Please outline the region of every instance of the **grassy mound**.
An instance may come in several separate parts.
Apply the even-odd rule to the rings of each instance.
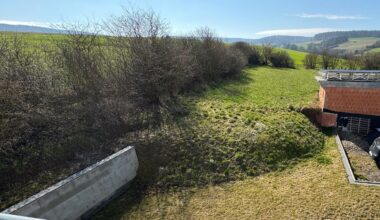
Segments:
[[[159,186],[190,186],[224,182],[232,180],[238,180],[250,176],[256,176],[293,165],[301,159],[313,155],[321,155],[317,159],[325,163],[326,157],[318,152],[323,148],[325,138],[321,132],[302,114],[298,110],[312,102],[318,89],[318,84],[314,81],[314,71],[295,69],[278,69],[267,67],[247,68],[243,76],[227,81],[208,90],[202,95],[190,95],[182,97],[181,101],[185,106],[189,115],[178,120],[174,127],[168,127],[157,134],[152,135],[151,142],[144,148],[153,147],[161,149],[155,153],[157,160],[149,160],[148,165],[157,165],[159,174]],[[195,191],[190,188],[180,190],[181,197],[179,201],[168,193],[157,196],[142,198],[132,189],[124,196],[115,201],[97,216],[101,219],[124,218],[132,211],[131,217],[142,217],[142,213],[154,218],[160,215],[166,217],[181,218],[185,215],[177,215],[168,210],[172,207],[180,212],[184,210],[188,200]],[[139,150],[140,171],[146,169],[145,159],[140,157],[149,151],[140,146]],[[157,206],[165,213],[155,213]],[[153,207],[146,203],[156,199]],[[171,201],[163,201],[166,197]]]
[[[247,176],[255,176],[271,171],[283,168],[303,157],[309,156],[322,148],[324,139],[320,132],[308,120],[299,110],[312,100],[318,87],[312,79],[314,72],[302,70],[277,69],[265,67],[247,69],[242,76],[225,82],[210,89],[202,95],[190,95],[182,97],[180,101],[190,115],[177,119],[175,123],[151,134],[148,143],[136,144],[148,148],[156,148],[155,157],[161,162],[153,165],[158,167],[159,179],[159,185],[168,186],[184,186],[201,185],[241,179]],[[144,156],[144,152],[139,155]]]

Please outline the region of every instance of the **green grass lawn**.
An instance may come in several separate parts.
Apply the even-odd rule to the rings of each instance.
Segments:
[[[258,107],[259,108],[287,108],[290,106],[300,107],[309,105],[314,99],[319,88],[318,84],[314,79],[315,71],[311,70],[297,69],[281,69],[268,67],[249,68],[244,75],[235,80],[225,82],[221,85],[207,91],[202,99],[202,102],[206,102],[212,100],[218,100],[219,102],[231,104],[242,104],[247,103]],[[300,59],[301,55],[297,57]]]
[[[168,158],[169,163],[162,166],[161,170],[165,170],[159,181],[161,185],[176,186],[190,186],[224,182],[262,174],[273,170],[282,169],[301,158],[309,156],[323,147],[323,138],[316,129],[300,111],[301,107],[309,105],[314,99],[318,88],[317,84],[313,79],[314,75],[313,71],[297,69],[279,69],[268,67],[259,67],[257,68],[247,68],[241,75],[218,84],[201,94],[193,94],[182,96],[179,101],[189,113],[186,117],[181,117],[167,128],[152,135],[157,141],[153,141],[149,144],[163,142],[167,144],[155,154]],[[279,137],[272,140],[272,136]]]
[[[305,57],[307,54],[308,53],[293,50],[287,49],[282,49],[288,52],[290,56],[294,59],[296,67],[299,68],[303,67],[303,61]]]
[[[177,159],[161,169],[166,172],[160,180],[160,184],[169,184],[169,193],[157,194],[150,190],[146,196],[132,199],[129,192],[111,204],[96,217],[100,219],[137,218],[165,218],[174,219],[193,218],[182,214],[182,201],[177,201],[178,189],[184,193],[183,203],[189,202],[188,198],[189,194],[199,193],[208,188],[225,187],[219,183],[241,180],[251,181],[251,177],[258,176],[271,172],[279,172],[318,155],[324,145],[324,136],[306,117],[297,110],[301,107],[310,105],[315,99],[319,84],[314,80],[315,72],[310,70],[298,69],[279,69],[268,67],[247,68],[241,76],[221,83],[201,94],[182,96],[181,101],[190,111],[190,115],[182,120],[193,128],[183,136],[176,136],[168,142],[168,146],[173,145],[170,149]],[[322,155],[318,163],[324,163],[329,160]],[[194,213],[198,211],[190,208],[185,213]],[[164,213],[157,212],[156,208],[161,209]],[[182,183],[179,188],[173,186]],[[229,210],[227,206],[221,209]],[[171,190],[177,191],[172,195]],[[200,188],[193,188],[196,184]],[[171,201],[159,202],[167,199]]]
[[[380,218],[380,213],[375,205],[380,200],[380,188],[350,185],[347,180],[337,148],[334,137],[316,131],[315,129],[302,114],[289,110],[289,106],[305,106],[314,101],[318,86],[314,78],[315,71],[296,69],[277,69],[267,67],[249,68],[243,76],[234,80],[224,82],[220,85],[210,89],[202,96],[190,96],[182,98],[194,108],[191,114],[208,115],[201,122],[209,131],[201,130],[209,138],[222,137],[238,139],[235,143],[237,147],[245,149],[250,144],[244,136],[252,137],[257,130],[244,123],[246,119],[252,118],[257,121],[278,131],[274,137],[301,146],[303,142],[310,144],[316,144],[307,138],[321,140],[319,135],[323,136],[324,148],[301,160],[296,163],[291,163],[281,169],[270,172],[263,172],[260,176],[247,177],[227,183],[193,187],[173,187],[164,191],[152,189],[142,195],[129,191],[113,202],[97,215],[94,219],[281,219],[285,218],[304,219],[333,219],[337,218],[370,219]],[[229,151],[236,152],[228,148],[211,144],[209,148],[215,148],[215,151],[207,151],[206,154],[217,155],[217,151]],[[280,145],[267,139],[270,143],[261,147],[267,148],[268,155]],[[235,153],[226,163],[234,163],[237,158]],[[264,158],[256,157],[252,159],[259,161]],[[285,127],[293,123],[297,125],[294,127]],[[294,147],[302,152],[302,147]],[[297,138],[301,142],[293,142]],[[225,119],[219,121],[220,116]],[[275,148],[268,147],[275,144]],[[231,124],[231,120],[237,121]]]

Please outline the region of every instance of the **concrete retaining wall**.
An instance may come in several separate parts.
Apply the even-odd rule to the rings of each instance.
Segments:
[[[120,151],[89,167],[79,172],[27,199],[7,209],[2,213],[40,218],[52,220],[59,219],[79,219],[101,205],[108,200],[131,181],[136,175],[138,167],[138,162],[136,153],[134,147],[128,147]]]

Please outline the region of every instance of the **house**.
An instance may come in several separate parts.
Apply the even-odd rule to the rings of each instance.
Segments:
[[[365,135],[377,128],[380,128],[380,71],[346,70],[321,70],[316,78],[320,84],[319,97],[319,106],[321,110],[321,114],[317,118],[318,123],[324,127],[333,127],[338,126],[338,128]]]

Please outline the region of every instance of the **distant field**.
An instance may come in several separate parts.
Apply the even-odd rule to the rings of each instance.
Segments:
[[[369,49],[368,53],[376,53],[380,52],[380,48],[374,48],[370,50]]]
[[[296,67],[302,67],[303,65],[303,61],[305,57],[307,54],[308,53],[293,50],[287,49],[282,49],[288,52],[290,56],[294,59]]]
[[[320,41],[310,41],[306,42],[300,43],[295,44],[300,47],[304,47],[306,49],[309,44],[313,43],[314,44],[318,44],[322,42]]]
[[[340,46],[333,48],[335,49],[346,50],[350,52],[354,52],[357,50],[364,50],[369,46],[373,45],[375,42],[380,40],[380,38],[372,37],[364,37],[362,38],[348,38],[350,39],[346,42],[339,45]],[[311,42],[307,42],[295,44],[299,47],[303,47],[306,49],[308,45],[308,44],[312,43],[313,44],[318,44],[322,42],[320,41],[309,41]]]
[[[33,45],[37,45],[41,43],[46,43],[53,42],[57,41],[62,40],[65,38],[65,35],[59,34],[46,34],[26,33],[20,33],[4,32],[0,32],[0,39],[11,39],[16,36],[21,38],[30,43]]]
[[[366,49],[367,46],[373,45],[376,41],[380,40],[380,38],[370,37],[366,37],[368,38],[349,38],[348,42],[341,44],[337,47],[334,49],[342,49],[347,50],[353,52],[357,50],[361,50]]]

